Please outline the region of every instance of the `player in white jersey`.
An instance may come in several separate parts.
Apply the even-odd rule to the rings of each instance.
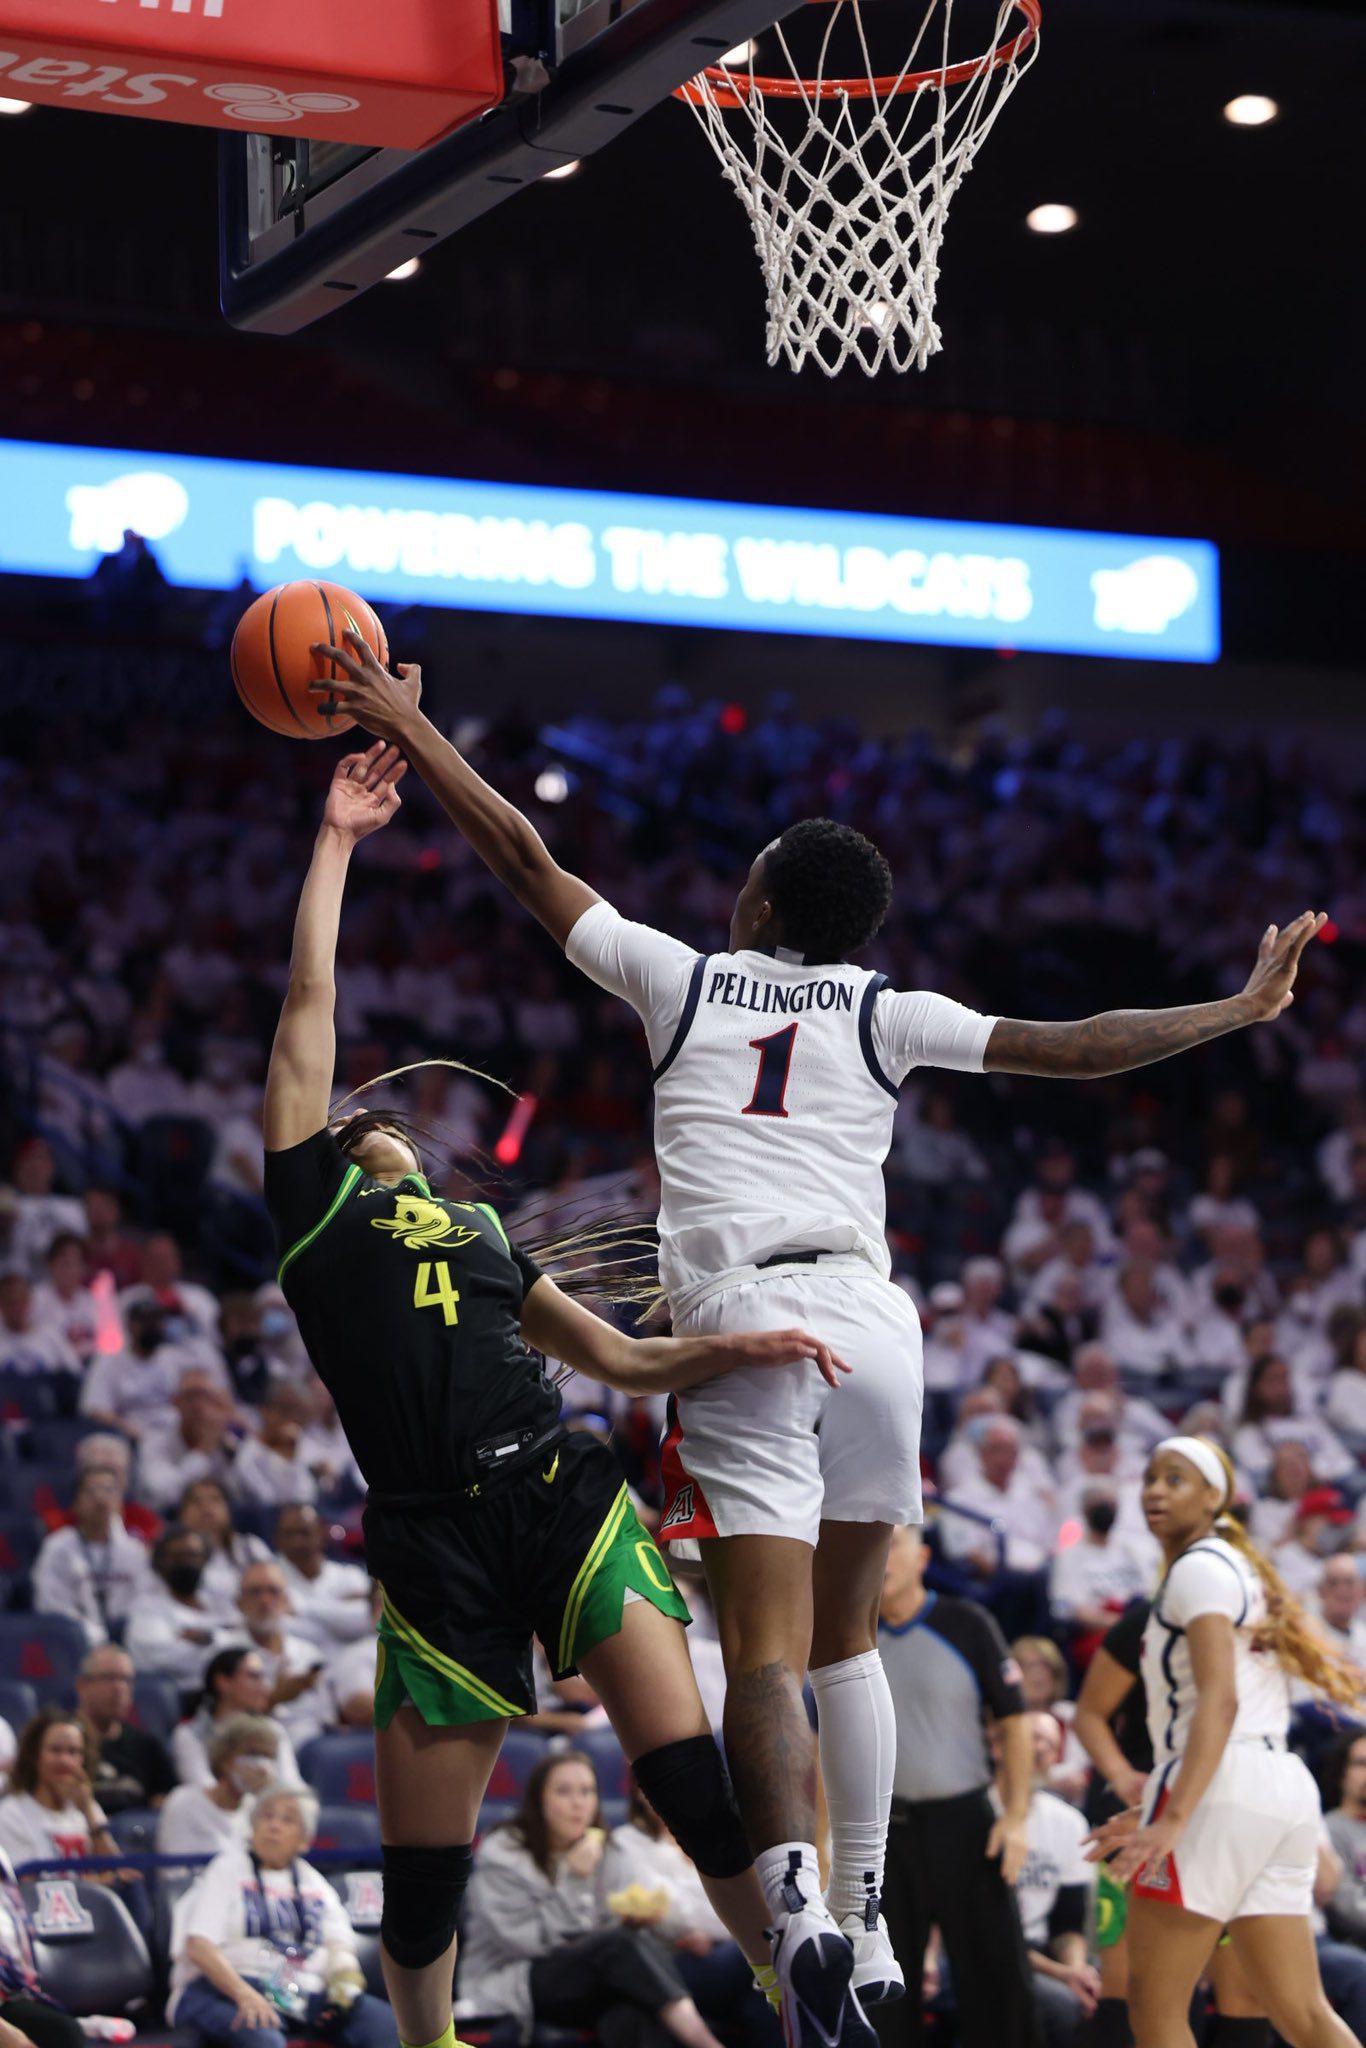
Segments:
[[[1294,1675],[1346,1706],[1358,1708],[1360,1675],[1327,1644],[1230,1512],[1234,1470],[1221,1450],[1204,1438],[1175,1436],[1158,1445],[1147,1466],[1143,1489],[1144,1516],[1161,1545],[1166,1569],[1143,1633],[1142,1667],[1155,1765],[1140,1808],[1103,1825],[1092,1836],[1094,1856],[1111,1853],[1111,1876],[1133,1882],[1128,1914],[1130,2020],[1137,2048],[1193,2048],[1188,2016],[1192,1995],[1224,1928],[1251,1993],[1291,2048],[1348,2048],[1354,2038],[1323,1995],[1310,1918],[1321,1820],[1318,1791],[1307,1769],[1286,1747]]]
[[[894,1764],[894,1711],[876,1649],[877,1612],[891,1528],[919,1518],[920,1329],[908,1299],[889,1283],[882,1177],[899,1085],[917,1064],[1087,1079],[1143,1065],[1278,1013],[1289,1000],[1300,952],[1323,920],[1312,912],[1265,936],[1246,990],[1222,1002],[1048,1024],[981,1016],[936,994],[891,992],[881,976],[847,963],[873,940],[891,901],[888,863],[862,835],[827,819],[796,823],[756,857],[735,905],[725,950],[703,955],[650,927],[628,922],[554,859],[530,823],[481,779],[419,712],[419,671],[392,677],[349,635],[347,648],[328,648],[347,710],[370,732],[396,740],[474,850],[591,978],[633,1004],[644,1024],[655,1074],[662,1277],[680,1330],[813,1326],[855,1369],[833,1400],[804,1372],[762,1387],[735,1373],[677,1406],[667,1444],[664,1538],[700,1537],[729,1679],[723,1730],[728,1760],[773,1917],[789,2035],[803,2048],[873,2040],[857,2000],[900,1995],[903,1981],[877,1913]],[[832,1871],[827,1911],[816,1874],[815,1749],[801,1697],[808,1666],[820,1711],[820,1754],[831,1821]],[[1012,1877],[1026,1852],[1007,1832],[1001,1844]]]

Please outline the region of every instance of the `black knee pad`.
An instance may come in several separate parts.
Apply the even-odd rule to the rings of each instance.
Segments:
[[[384,1889],[381,1936],[383,1947],[398,1966],[414,1970],[426,1967],[445,1953],[455,1935],[460,1904],[471,1874],[473,1859],[471,1846],[436,1848],[385,1845],[382,1850]]]
[[[665,1745],[637,1759],[632,1769],[643,1793],[702,1874],[719,1880],[737,1876],[749,1867],[753,1859],[742,1825],[730,1778],[713,1737],[707,1734]]]

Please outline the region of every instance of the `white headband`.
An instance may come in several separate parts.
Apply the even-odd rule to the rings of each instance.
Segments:
[[[1215,1449],[1204,1439],[1186,1435],[1176,1435],[1161,1441],[1156,1447],[1154,1455],[1164,1452],[1175,1453],[1193,1464],[1210,1485],[1218,1490],[1222,1498],[1222,1505],[1226,1506],[1230,1497],[1228,1473]]]

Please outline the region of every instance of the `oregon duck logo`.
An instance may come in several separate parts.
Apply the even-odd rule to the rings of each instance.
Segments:
[[[421,1197],[403,1194],[395,1197],[395,1214],[391,1217],[373,1217],[371,1226],[391,1233],[409,1249],[419,1250],[436,1245],[460,1247],[478,1239],[479,1231],[454,1222],[438,1203]]]

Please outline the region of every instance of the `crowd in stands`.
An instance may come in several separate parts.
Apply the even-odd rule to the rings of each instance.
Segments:
[[[582,716],[541,734],[511,716],[465,733],[486,773],[531,810],[558,853],[627,913],[717,948],[748,859],[791,817],[826,812],[862,826],[886,849],[897,883],[892,918],[868,957],[900,987],[932,986],[989,1012],[1049,1017],[1208,998],[1242,986],[1266,923],[1329,908],[1286,1017],[1163,1067],[1081,1087],[923,1072],[904,1089],[887,1176],[894,1277],[916,1298],[925,1328],[926,1469],[940,1582],[984,1598],[1013,1638],[1040,1731],[1041,1784],[1075,1808],[1087,1784],[1067,1706],[1099,1635],[1153,1583],[1156,1551],[1136,1508],[1145,1453],[1174,1423],[1218,1437],[1233,1456],[1251,1529],[1333,1638],[1366,1665],[1366,1006],[1355,985],[1366,934],[1366,814],[1350,772],[1306,774],[1292,749],[1179,742],[1102,750],[1051,726],[1027,742],[988,732],[970,753],[803,720],[779,697],[753,723],[673,691],[631,723]],[[3,731],[0,902],[0,1579],[13,1614],[66,1617],[84,1654],[24,1727],[0,1726],[0,1846],[12,1865],[108,1852],[107,1823],[146,1814],[145,1847],[241,1859],[266,1786],[289,1790],[271,1825],[308,1841],[310,1754],[369,1723],[377,1608],[357,1545],[362,1478],[278,1286],[261,1198],[261,1088],[328,751],[278,744],[237,717],[126,719],[116,731],[31,719]],[[517,1228],[547,1234],[558,1220],[653,1211],[648,1062],[631,1013],[576,976],[489,881],[410,777],[401,819],[354,864],[337,964],[339,1092],[418,1060],[457,1059],[388,1081],[368,1100],[402,1101]],[[599,1815],[591,1770],[564,1754],[534,1782],[537,1819],[487,1834],[470,1900],[469,1982],[520,2023],[574,2005],[536,1960],[566,1930],[657,1930],[622,1979],[655,1986],[600,2037],[650,2043],[643,2020],[662,1981],[724,2036],[749,1992],[677,1853],[642,1807]],[[1366,1736],[1345,1760],[1329,1921],[1344,1941],[1366,1944]],[[643,1508],[658,1500],[657,1415],[570,1382],[577,1420],[612,1437]],[[586,1687],[544,1680],[539,1740],[569,1742],[602,1720]],[[188,1944],[244,1938],[206,1916],[184,1934],[177,1995],[192,2006]],[[176,1708],[159,1734],[139,1724],[135,1691],[160,1680]],[[519,1935],[502,1949],[481,1920],[481,1900],[516,1898]],[[721,1687],[704,1612],[694,1633],[718,1721]],[[534,786],[552,766],[567,800],[538,804]],[[506,1086],[535,1112],[516,1138]],[[1321,1761],[1332,1733],[1302,1704]],[[347,2040],[375,2048],[362,2013]]]

